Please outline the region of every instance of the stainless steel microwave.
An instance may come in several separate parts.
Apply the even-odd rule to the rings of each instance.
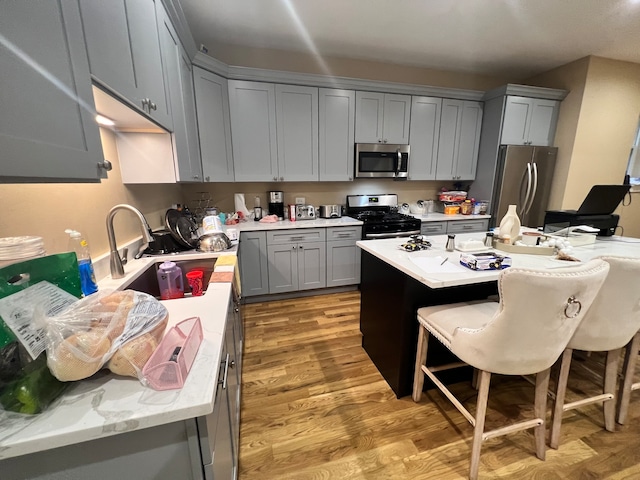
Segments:
[[[408,175],[408,168],[410,148],[409,145],[391,144],[368,144],[358,143],[355,149],[355,178],[393,178],[397,180],[406,180]]]

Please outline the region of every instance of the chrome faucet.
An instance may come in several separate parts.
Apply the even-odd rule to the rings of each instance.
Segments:
[[[110,265],[111,277],[115,279],[124,278],[124,272],[123,264],[126,263],[126,252],[124,262],[118,253],[113,224],[113,220],[116,213],[120,210],[128,210],[132,212],[139,218],[142,232],[143,243],[139,250],[138,256],[148,247],[149,242],[153,241],[150,228],[142,213],[133,206],[126,204],[120,204],[115,206],[109,211],[106,222],[107,231],[110,248]]]

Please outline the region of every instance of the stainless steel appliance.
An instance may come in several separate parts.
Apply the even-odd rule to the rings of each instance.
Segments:
[[[284,220],[284,195],[282,191],[268,191],[269,201],[268,205],[269,207],[269,214],[277,216],[279,220]]]
[[[392,178],[396,180],[407,180],[410,148],[409,145],[389,144],[361,144],[356,144],[355,163],[355,178]]]
[[[342,205],[333,204],[331,205],[320,205],[319,208],[319,215],[318,213],[319,218],[326,218],[324,219],[333,218],[340,218],[342,215]]]
[[[504,145],[499,148],[498,162],[493,187],[490,215],[492,215],[491,224],[497,225],[505,214],[509,205],[513,204],[517,205],[517,213],[523,226],[536,227],[543,225],[544,217],[548,202],[557,153],[557,148],[551,147]]]
[[[397,213],[397,194],[382,194],[380,195],[347,195],[347,215],[357,219],[363,221],[362,239],[394,238],[420,234],[421,221],[413,216]]]
[[[295,206],[296,212],[296,220],[316,220],[316,214],[315,207],[311,205],[303,205],[299,204]]]

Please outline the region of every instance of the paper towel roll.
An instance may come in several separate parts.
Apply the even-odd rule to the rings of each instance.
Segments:
[[[237,212],[241,212],[246,216],[244,217],[248,218],[250,214],[246,206],[245,202],[245,198],[243,193],[235,193],[234,196],[235,211]]]

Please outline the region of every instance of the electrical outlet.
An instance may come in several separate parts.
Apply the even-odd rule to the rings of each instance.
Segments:
[[[295,204],[300,205],[302,205],[306,203],[305,201],[305,197],[296,197],[295,200]]]

